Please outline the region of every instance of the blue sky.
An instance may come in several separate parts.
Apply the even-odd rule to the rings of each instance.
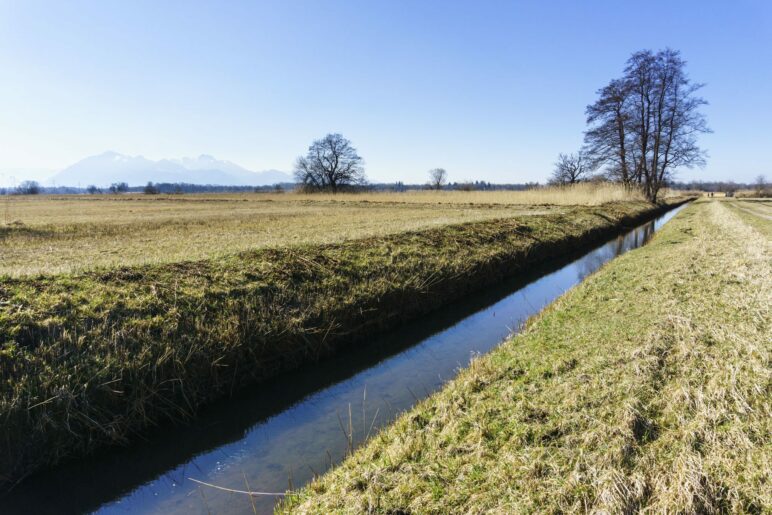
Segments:
[[[559,152],[575,151],[581,145],[585,106],[594,100],[596,90],[620,73],[628,56],[638,49],[672,47],[682,51],[693,79],[707,83],[702,95],[711,103],[705,110],[713,133],[700,140],[711,156],[705,170],[683,171],[679,177],[749,181],[762,172],[772,177],[769,152],[772,141],[772,1],[648,1],[642,10],[639,2],[601,1],[568,2],[300,1],[253,2],[0,0],[0,169],[60,169],[84,157],[110,150],[154,159],[209,154],[258,170],[274,168],[287,171],[312,140],[329,132],[342,132],[360,149],[371,181],[424,182],[428,168],[447,167],[451,180],[483,179],[498,182],[545,181]]]

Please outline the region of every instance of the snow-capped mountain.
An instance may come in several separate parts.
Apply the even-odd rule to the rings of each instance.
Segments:
[[[76,186],[96,185],[101,187],[118,182],[125,182],[132,186],[143,185],[148,182],[161,183],[177,183],[252,186],[270,185],[282,182],[292,182],[292,176],[276,170],[253,172],[231,162],[218,160],[208,155],[202,155],[196,158],[166,159],[155,161],[139,156],[128,156],[113,152],[106,152],[99,155],[88,157],[68,167],[51,177],[48,182],[54,182],[59,185]]]

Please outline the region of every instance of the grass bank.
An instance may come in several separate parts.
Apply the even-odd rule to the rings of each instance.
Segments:
[[[648,511],[659,513],[760,513],[772,507],[772,440],[772,373],[769,356],[772,339],[772,280],[770,239],[722,201],[700,201],[688,207],[662,229],[647,246],[617,258],[529,322],[524,332],[477,360],[441,391],[414,407],[338,467],[295,494],[279,509],[292,512],[469,513],[580,512],[625,513]]]
[[[151,426],[164,421],[190,419],[201,404],[292,367],[313,360],[399,322],[416,317],[528,266],[600,239],[665,209],[638,201],[592,207],[574,207],[559,213],[470,223],[331,244],[257,250],[209,260],[129,267],[85,273],[2,279],[0,289],[0,477],[6,485],[39,468],[107,444],[122,443]]]

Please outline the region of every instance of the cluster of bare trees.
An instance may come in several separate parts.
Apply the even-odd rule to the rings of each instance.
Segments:
[[[685,71],[685,62],[678,51],[667,49],[656,52],[645,50],[634,53],[628,61],[622,77],[613,80],[598,92],[599,98],[586,109],[588,127],[583,150],[576,154],[560,155],[552,181],[563,184],[589,178],[590,172],[600,169],[606,178],[620,182],[629,187],[640,187],[650,201],[656,201],[659,192],[678,167],[704,166],[706,153],[697,145],[698,134],[710,132],[700,108],[707,102],[696,94],[703,85],[691,82]]]
[[[114,194],[119,193],[124,193],[129,191],[129,185],[125,182],[121,182],[117,183],[112,183],[109,188],[109,191]]]

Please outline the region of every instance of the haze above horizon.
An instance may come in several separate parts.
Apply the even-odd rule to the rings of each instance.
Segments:
[[[482,180],[500,183],[546,181],[558,153],[578,150],[585,127],[584,108],[596,98],[596,91],[622,72],[626,59],[637,49],[671,47],[681,51],[693,81],[707,83],[701,94],[711,103],[704,109],[713,132],[699,139],[710,155],[705,170],[681,170],[676,178],[751,182],[757,174],[771,175],[765,150],[771,140],[772,102],[767,90],[772,78],[772,4],[763,1],[717,2],[648,2],[645,10],[611,1],[534,3],[386,2],[377,5],[348,2],[130,2],[0,0],[0,170],[47,170],[52,174],[82,159],[109,150],[155,160],[209,154],[253,170],[289,170],[314,139],[338,131],[351,140],[365,160],[368,178],[375,182],[425,182],[428,168],[446,167],[451,181]]]

